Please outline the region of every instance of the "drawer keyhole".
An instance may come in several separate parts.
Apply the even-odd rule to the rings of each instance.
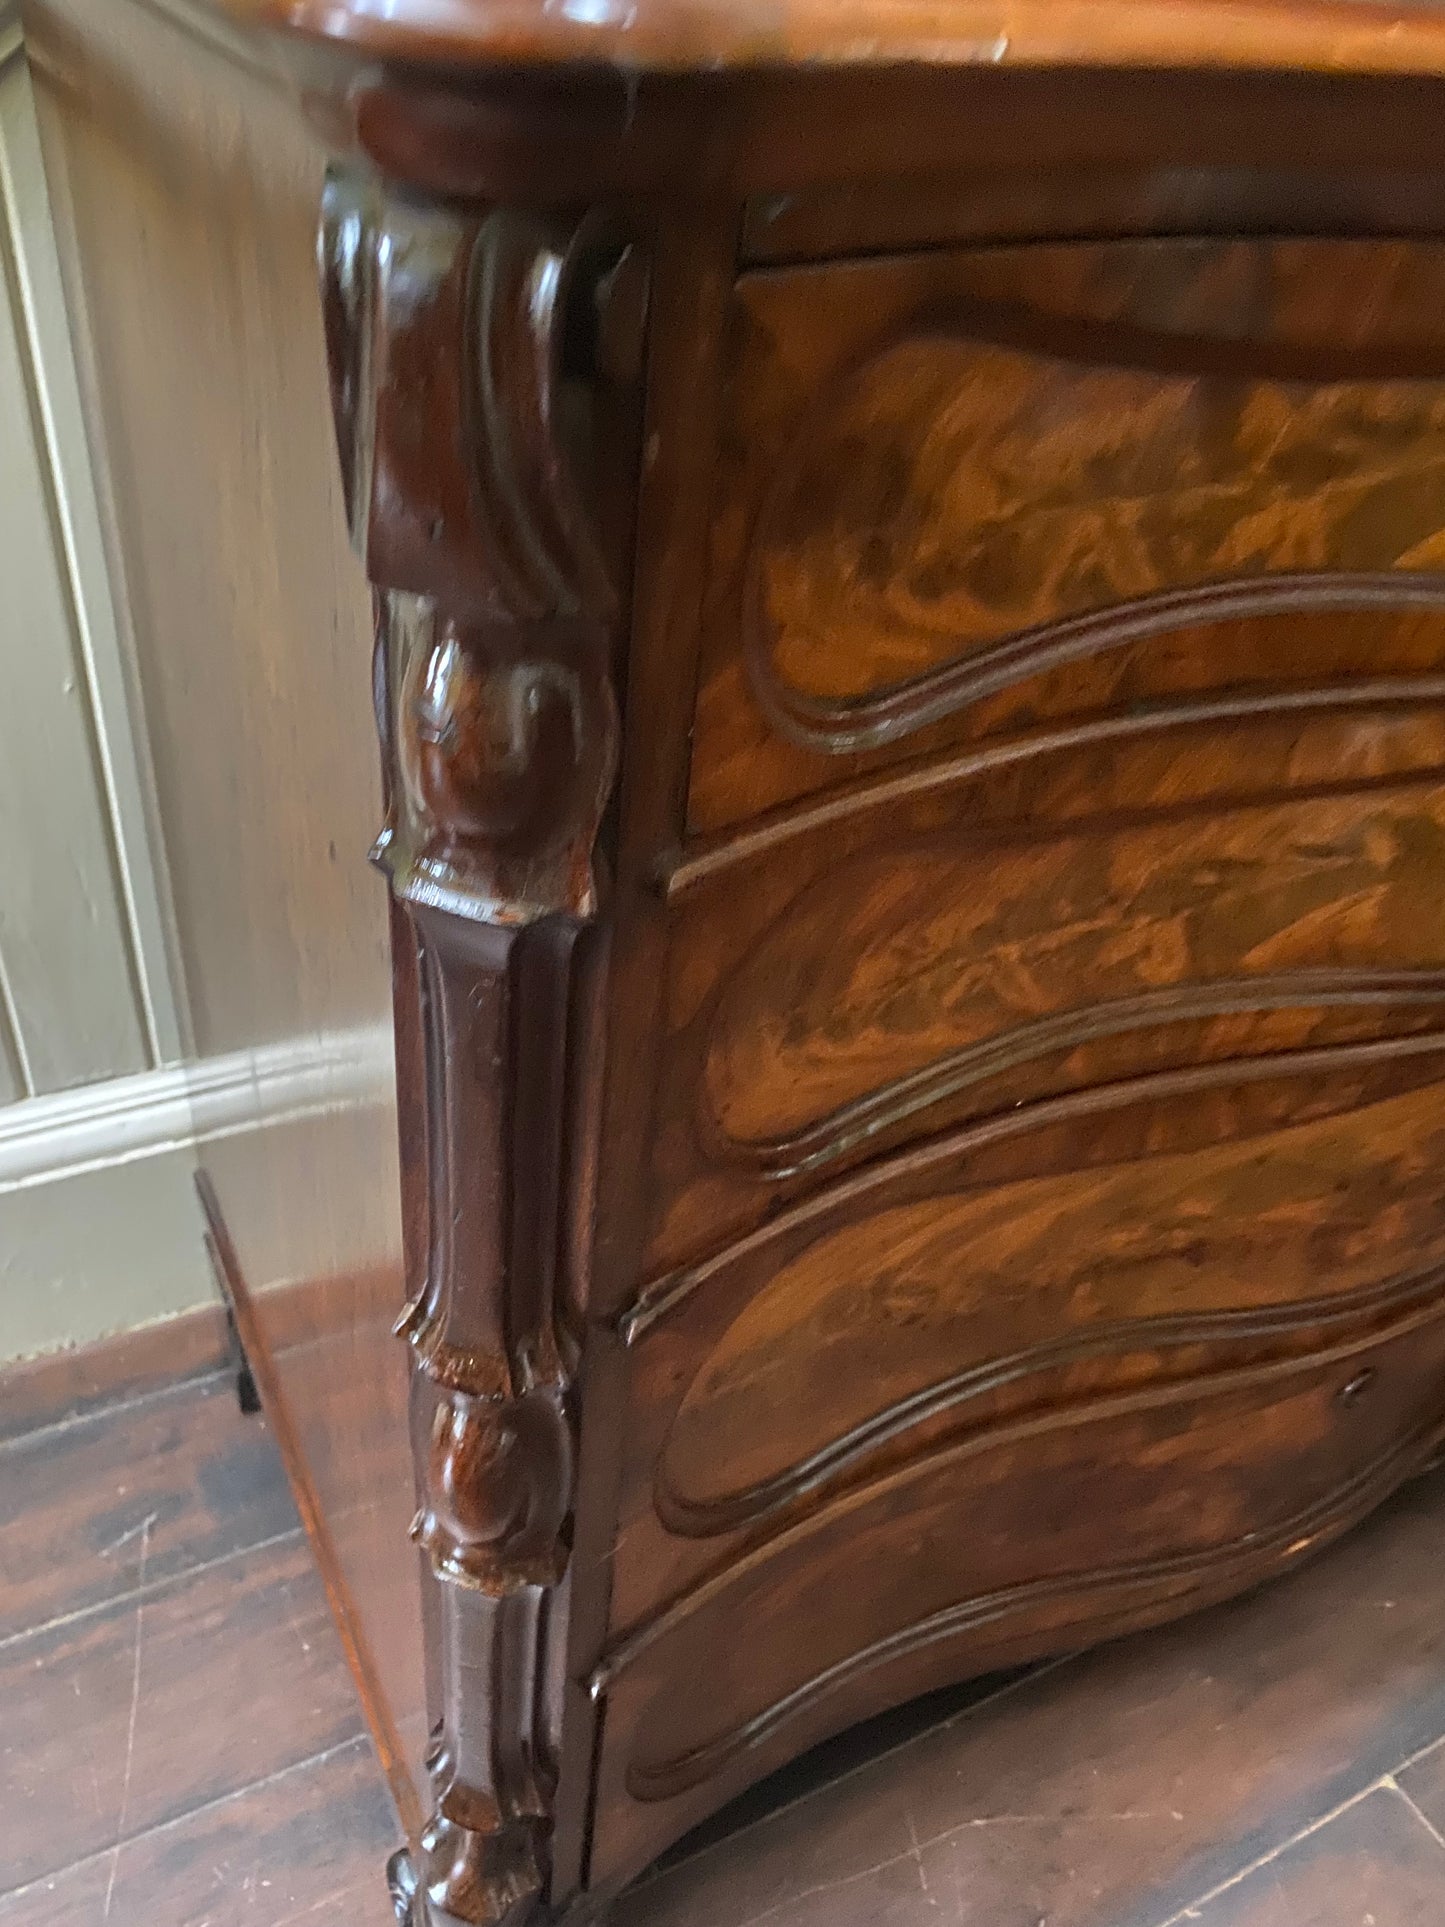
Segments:
[[[1376,1368],[1366,1367],[1358,1372],[1340,1387],[1336,1395],[1338,1402],[1343,1405],[1349,1405],[1358,1401],[1374,1382],[1377,1376]]]

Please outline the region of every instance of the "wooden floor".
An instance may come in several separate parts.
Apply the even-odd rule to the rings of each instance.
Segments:
[[[213,1374],[19,1433],[0,1446],[0,1924],[14,1927],[395,1927],[380,1871],[399,1838],[321,1589],[265,1423],[239,1413],[233,1372]]]
[[[933,1698],[835,1742],[743,1802],[617,1908],[614,1927],[1184,1927],[1445,1927],[1445,1473],[1418,1482],[1354,1536],[1282,1584],[1191,1621],[1017,1678]],[[240,1415],[230,1375],[213,1373],[5,1434],[0,1384],[0,1927],[389,1927],[381,1870],[397,1831],[265,1423]]]

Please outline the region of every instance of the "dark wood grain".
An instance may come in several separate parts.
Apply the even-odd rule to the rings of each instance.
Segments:
[[[0,1441],[78,1415],[122,1397],[140,1397],[157,1390],[169,1391],[181,1380],[217,1373],[234,1361],[234,1349],[226,1324],[224,1308],[219,1301],[133,1332],[116,1334],[98,1343],[11,1363],[5,1367],[0,1412]]]
[[[1255,1392],[1221,1371],[1213,1390],[1152,1406],[1148,1399],[1101,1400],[1079,1428],[1025,1427],[993,1454],[964,1442],[820,1508],[799,1527],[722,1571],[614,1651],[601,1678],[637,1751],[603,1758],[626,1787],[604,1784],[603,1796],[619,1814],[620,1873],[633,1873],[663,1839],[787,1755],[853,1719],[968,1670],[983,1671],[1138,1627],[1218,1598],[1286,1565],[1357,1519],[1429,1451],[1442,1426],[1436,1337],[1423,1347],[1416,1336],[1275,1382]],[[1382,1453],[1366,1444],[1368,1389],[1386,1387]],[[668,1682],[705,1668],[712,1686],[706,1700],[682,1701]],[[743,1620],[753,1629],[745,1653],[728,1644],[725,1627]],[[1413,1399],[1414,1437],[1393,1430]],[[806,1648],[791,1637],[800,1621],[811,1628]],[[1310,1440],[1299,1458],[1281,1440]],[[1296,1511],[1292,1503],[1312,1488],[1318,1498]]]
[[[1032,630],[1041,649],[1071,616],[1217,580],[1290,572],[1430,569],[1439,563],[1438,486],[1430,433],[1442,404],[1432,332],[1410,324],[1413,300],[1429,301],[1443,259],[1426,242],[1394,252],[1369,243],[1123,243],[970,257],[953,287],[922,281],[898,305],[917,307],[919,326],[890,343],[888,306],[873,299],[865,281],[842,286],[865,358],[822,395],[806,346],[791,338],[771,285],[745,311],[818,399],[781,467],[756,542],[758,648],[782,691],[866,726],[869,698],[954,658],[974,655],[977,680],[998,659],[987,645]],[[1317,285],[1333,270],[1347,286],[1356,275],[1380,290],[1399,333],[1366,334],[1347,304],[1325,305]],[[1276,306],[1269,335],[1233,339],[1237,313],[1265,287]],[[1392,365],[1420,381],[1369,379]],[[944,319],[954,301],[963,319],[956,336]]]
[[[147,1584],[155,1585],[194,1565],[241,1554],[296,1532],[296,1513],[271,1437],[262,1422],[239,1411],[233,1373],[225,1373],[55,1422],[0,1445],[0,1640],[133,1591],[139,1580],[143,1548]]]
[[[1177,1331],[1186,1358],[1194,1346],[1251,1349],[1267,1336],[1308,1347],[1328,1326],[1381,1316],[1389,1303],[1434,1293],[1436,1273],[1412,1268],[1434,1217],[1430,1148],[1439,1125],[1437,1041],[1426,1038],[1424,1084],[1351,1116],[1361,1085],[1298,1082],[1310,1058],[1262,1060],[1263,1082],[1247,1087],[1244,1064],[1123,1084],[1081,1099],[1022,1109],[878,1167],[786,1215],[708,1264],[668,1280],[668,1294],[643,1307],[635,1338],[627,1513],[639,1523],[669,1492],[666,1455],[681,1431],[692,1467],[698,1418],[712,1390],[757,1386],[767,1425],[711,1437],[724,1456],[700,1476],[716,1494],[735,1454],[755,1467],[779,1439],[809,1435],[814,1453],[790,1462],[810,1492],[945,1422],[972,1422],[1038,1390],[1062,1396],[1072,1371],[1137,1373],[1136,1347],[1155,1352],[1149,1371],[1171,1372],[1158,1348]],[[617,1577],[616,1605],[624,1614],[648,1568],[647,1528]],[[757,1490],[758,1517],[802,1491],[787,1477]],[[1380,1242],[1375,1200],[1384,1201],[1403,1238],[1393,1256]],[[1361,1117],[1380,1128],[1374,1167],[1358,1148]],[[1324,1119],[1279,1127],[1297,1106],[1309,1110],[1323,1098]],[[889,1388],[892,1363],[912,1355],[917,1375]],[[816,1344],[831,1362],[816,1377],[802,1359]],[[1318,1294],[1325,1255],[1340,1296]],[[667,1562],[696,1560],[700,1549],[675,1543]],[[723,1505],[716,1530],[752,1515],[746,1502],[736,1518]],[[828,1421],[852,1400],[855,1425]],[[937,1317],[954,1324],[938,1349]],[[1175,1097],[1178,1107],[1151,1104],[1153,1094]],[[1353,1170],[1330,1175],[1337,1157]],[[682,1507],[669,1520],[685,1530]]]
[[[688,807],[706,838],[663,867],[676,924],[658,1118],[655,1263],[621,1325],[633,1356],[608,1647],[591,1678],[607,1700],[594,1874],[621,1879],[680,1825],[835,1724],[962,1670],[1016,1662],[1218,1597],[1345,1527],[1428,1452],[1442,1417],[1426,1366],[1413,1427],[1349,1441],[1334,1415],[1368,1398],[1393,1318],[1407,1351],[1440,1308],[1430,1235],[1398,1186],[1430,1217],[1438,1050],[1422,917],[1337,864],[1347,842],[1438,761],[1440,492],[1429,477],[1393,506],[1390,412],[1415,381],[1438,402],[1431,246],[1230,241],[940,253],[744,278],[734,314],[732,450],[723,460]],[[1273,1513],[1249,1459],[1278,1464],[1337,1441],[1316,1501]],[[1433,834],[1363,832],[1368,863],[1419,848],[1421,903],[1435,897]],[[672,1682],[708,1669],[707,1711],[676,1696]],[[725,1624],[749,1624],[746,1673],[728,1664]],[[1167,1461],[1161,1513],[1133,1482]],[[1263,483],[1256,429],[1284,467]],[[1179,1457],[1164,1442],[1186,1409]]]
[[[4,1859],[10,1884],[19,1886],[243,1787],[359,1735],[361,1718],[304,1538],[298,1529],[263,1553],[243,1552],[154,1585],[148,1574],[126,1595],[0,1646],[0,1687],[7,1709],[7,1740],[0,1766]]]
[[[677,1410],[659,1461],[654,1491],[674,1526],[702,1533],[779,1503],[804,1476],[814,1490],[888,1440],[943,1414],[982,1427],[1017,1409],[1008,1391],[1023,1381],[1034,1398],[1053,1375],[1089,1387],[1115,1366],[1126,1383],[1145,1370],[1169,1375],[1170,1332],[1180,1361],[1211,1342],[1228,1349],[1234,1329],[1247,1355],[1272,1330],[1285,1343],[1293,1317],[1300,1342],[1315,1342],[1357,1302],[1360,1314],[1384,1316],[1392,1297],[1417,1304],[1445,1262],[1445,1222],[1436,1222],[1430,1176],[1442,1121],[1435,1082],[1416,1093],[1325,1124],[1234,1140],[1227,1149],[1151,1158],[1142,1169],[1117,1165],[942,1197],[931,1204],[862,1216],[775,1268],[702,1362]],[[1400,1244],[1392,1250],[1381,1230],[1386,1215],[1400,1227]],[[1362,1130],[1378,1163],[1360,1157]],[[1318,1294],[1327,1253],[1329,1293]],[[1028,1280],[1027,1296],[1009,1292],[1016,1280]],[[1130,1361],[1148,1349],[1151,1365]]]
[[[102,1852],[0,1897],[0,1922],[6,1927],[93,1927],[102,1919],[112,1927],[150,1927],[161,1914],[170,1927],[251,1927],[260,1918],[269,1927],[332,1927],[333,1922],[359,1927],[392,1927],[393,1916],[378,1868],[396,1840],[396,1823],[370,1743],[359,1737],[191,1812],[133,1835],[112,1851]]]
[[[1311,739],[1297,724],[1272,742],[1240,733],[1111,759],[1106,788],[1088,784],[1093,764],[1057,766],[1023,794],[996,783],[982,807],[1028,807],[1028,823],[980,825],[981,784],[943,780],[924,794],[879,796],[841,818],[805,827],[683,894],[679,902],[655,1145],[653,1266],[699,1258],[759,1222],[767,1209],[883,1152],[966,1119],[1161,1067],[1435,1027],[1439,1017],[1432,817],[1437,787],[1374,785],[1395,762],[1436,761],[1445,745],[1433,714]],[[1354,772],[1364,793],[1228,808],[1210,804],[1211,793],[1277,789]]]

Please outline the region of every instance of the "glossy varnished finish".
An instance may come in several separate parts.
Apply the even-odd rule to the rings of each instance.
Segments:
[[[626,481],[636,463],[627,399],[637,382],[647,268],[625,223],[426,208],[339,172],[327,181],[320,255],[336,428],[352,531],[376,590],[375,687],[388,813],[374,851],[397,903],[399,1065],[405,1101],[416,1099],[425,1154],[408,1166],[406,1206],[417,1276],[398,1328],[411,1345],[418,1505],[411,1532],[426,1558],[432,1665],[427,1763],[435,1805],[413,1856],[394,1871],[396,1898],[418,1921],[501,1920],[531,1905],[548,1885],[562,1733],[577,1412],[574,1382],[589,1307],[597,983],[606,953],[596,926],[605,887],[593,858],[617,770],[619,722],[612,668],[625,593]]]
[[[667,1298],[678,1269],[707,1261],[721,1234],[755,1230],[768,1212],[928,1133],[1132,1075],[1437,1027],[1440,1018],[1433,777],[1399,773],[1439,766],[1440,717],[1430,713],[1234,730],[1225,751],[1202,732],[1108,752],[1103,783],[1088,786],[1103,756],[1040,760],[1024,783],[938,782],[930,794],[886,789],[838,820],[799,823],[796,832],[681,899],[668,1004],[670,1032],[660,1078],[648,1302]]]
[[[1215,637],[1191,649],[1191,633],[1211,621],[1319,609],[1438,605],[1438,497],[1431,412],[1445,405],[1433,318],[1445,254],[1431,244],[1153,240],[947,253],[747,277],[734,310],[733,459],[722,468],[692,772],[691,825],[706,832],[880,762],[960,738],[1000,761],[1052,745],[1041,723],[1097,740],[1146,726],[1137,711],[1152,700],[1164,728],[1188,699],[1240,697],[1240,684],[1261,684],[1259,708],[1309,678],[1314,701],[1379,699],[1383,689],[1347,689],[1249,632],[1249,663],[1229,662]]]
[[[289,71],[337,158],[322,199],[322,313],[344,503],[373,590],[384,800],[376,856],[391,885],[417,1540],[424,1557],[431,1812],[395,1882],[412,1927],[479,1927],[606,1896],[721,1802],[810,1744],[926,1688],[1157,1623],[1275,1576],[1357,1521],[1432,1454],[1445,1427],[1445,1230],[1433,1182],[1445,1147],[1445,469],[1445,248],[1436,211],[1439,17],[1335,7],[1013,8],[991,72],[977,66],[980,9],[862,18],[645,6],[618,20],[545,9],[235,10]],[[293,1428],[303,1462],[328,1430]]]
[[[1270,66],[1395,72],[1438,71],[1445,26],[1433,4],[1380,7],[1370,0],[1083,0],[915,0],[882,8],[871,0],[742,0],[608,0],[608,4],[560,9],[539,0],[408,0],[401,7],[362,0],[327,7],[316,0],[234,0],[235,15],[313,39],[342,44],[359,55],[494,64],[596,63],[643,69],[701,69],[786,63],[1091,66],[1096,64]]]

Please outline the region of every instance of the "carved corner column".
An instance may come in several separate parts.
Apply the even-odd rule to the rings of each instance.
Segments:
[[[433,1815],[416,1858],[393,1865],[393,1894],[412,1927],[521,1921],[546,1890],[557,1753],[555,1680],[562,1639],[573,1488],[576,1253],[585,1247],[587,1149],[567,1126],[596,999],[579,993],[578,968],[605,948],[597,844],[617,762],[619,726],[612,677],[618,602],[587,483],[591,398],[638,372],[609,370],[608,291],[634,277],[627,248],[597,220],[540,220],[508,209],[429,204],[338,172],[327,184],[319,248],[337,435],[352,533],[375,590],[377,706],[388,814],[375,848],[415,947],[425,1124],[424,1182],[408,1216],[410,1299],[399,1326],[411,1344],[419,1505],[413,1531],[438,1581],[431,1626]]]

